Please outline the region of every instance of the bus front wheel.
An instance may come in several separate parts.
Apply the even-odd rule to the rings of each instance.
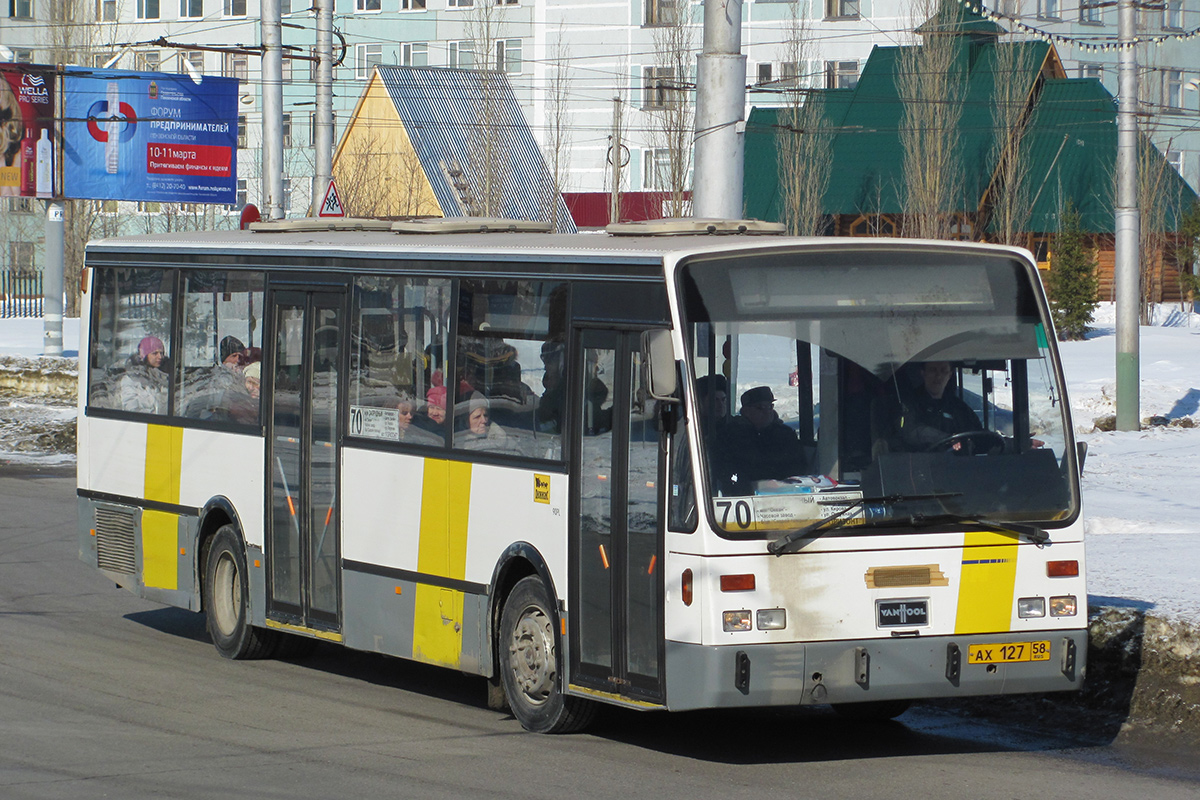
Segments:
[[[539,733],[563,733],[581,730],[591,722],[595,713],[594,703],[582,698],[565,696],[561,690],[554,625],[557,617],[549,594],[540,578],[531,576],[519,580],[506,600],[501,617],[499,651],[501,677],[511,712],[526,730]]]
[[[222,656],[232,659],[250,659],[267,658],[272,655],[278,642],[278,633],[253,627],[249,621],[249,589],[245,555],[238,532],[232,525],[226,525],[217,530],[210,545],[206,562],[203,596],[207,627],[215,647]]]

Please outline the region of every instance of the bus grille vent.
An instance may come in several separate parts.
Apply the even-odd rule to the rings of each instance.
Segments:
[[[130,512],[106,508],[97,508],[95,512],[97,557],[100,569],[131,575],[136,572],[134,543],[135,525],[134,514]]]
[[[867,572],[865,577],[868,588],[890,588],[940,586],[948,586],[948,579],[935,563],[934,565],[914,565],[891,567],[871,567]]]

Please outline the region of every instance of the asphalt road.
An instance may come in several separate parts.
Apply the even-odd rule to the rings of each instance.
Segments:
[[[425,798],[733,798],[1109,798],[1150,797],[1160,800],[1200,797],[1200,769],[1194,754],[1172,755],[1119,748],[1099,738],[1055,734],[1052,720],[1023,730],[967,718],[951,710],[916,707],[894,723],[872,726],[847,723],[822,710],[700,713],[671,715],[608,711],[589,734],[549,738],[525,733],[511,717],[486,709],[482,679],[323,645],[304,662],[222,660],[208,641],[202,616],[139,601],[76,560],[74,474],[0,465],[0,798]]]

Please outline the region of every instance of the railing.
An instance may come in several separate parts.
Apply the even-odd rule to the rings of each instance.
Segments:
[[[0,318],[14,318],[41,317],[43,313],[43,282],[41,273],[25,274],[16,274],[9,272],[0,272]]]

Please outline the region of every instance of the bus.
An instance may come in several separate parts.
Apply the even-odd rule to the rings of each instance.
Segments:
[[[82,560],[139,597],[203,613],[216,650],[232,660],[299,654],[323,641],[486,677],[488,703],[537,733],[581,730],[603,703],[641,710],[827,705],[856,718],[895,718],[917,699],[1077,690],[1085,673],[1087,615],[1079,476],[1085,450],[1075,442],[1055,333],[1036,265],[1025,250],[984,244],[890,239],[788,238],[759,222],[686,221],[611,226],[608,232],[559,235],[531,226],[449,222],[262,223],[245,232],[178,233],[93,241],[87,248],[78,434],[79,543]]]

